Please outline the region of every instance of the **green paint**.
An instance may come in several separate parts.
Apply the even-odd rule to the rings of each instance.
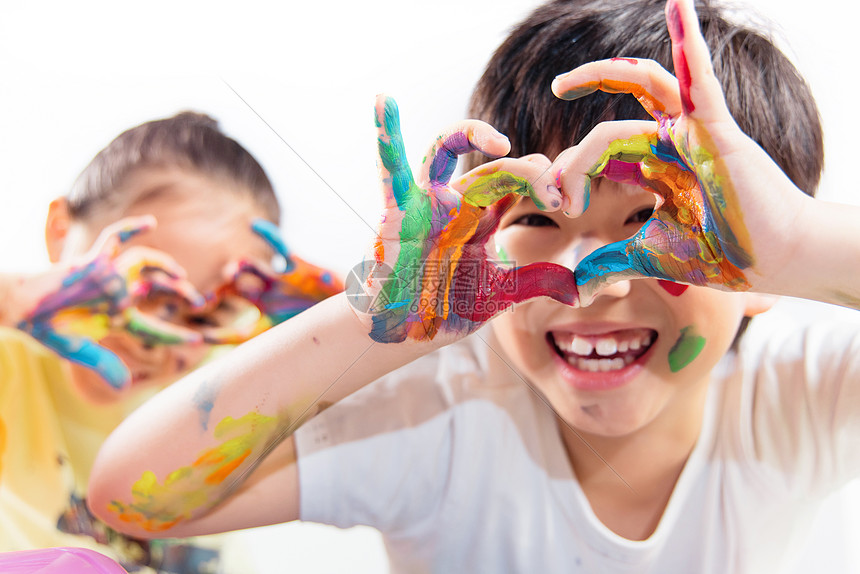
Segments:
[[[504,247],[500,245],[496,245],[496,252],[500,262],[504,264],[508,264],[512,263]]]
[[[516,176],[508,172],[501,171],[487,175],[481,176],[471,183],[462,198],[469,204],[480,207],[486,207],[498,201],[511,193],[531,197],[538,208],[543,210],[547,207],[538,200],[531,185],[527,179]]]
[[[135,308],[126,309],[125,315],[127,320],[126,330],[149,344],[173,345],[187,342],[186,337],[164,330],[160,330],[145,319],[142,313]]]
[[[598,88],[594,85],[587,85],[584,86],[573,88],[563,93],[560,98],[567,101],[575,100],[583,97],[590,94],[594,93]]]
[[[673,373],[679,371],[691,363],[699,354],[705,346],[705,338],[698,335],[692,326],[682,328],[678,339],[669,352],[668,357],[670,368]]]

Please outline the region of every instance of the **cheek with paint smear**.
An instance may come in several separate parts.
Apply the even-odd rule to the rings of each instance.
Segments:
[[[659,279],[658,284],[666,291],[670,294],[677,297],[680,296],[687,290],[689,286],[687,285]]]
[[[694,326],[689,326],[682,328],[679,337],[669,352],[668,356],[668,360],[671,371],[675,373],[681,370],[690,364],[700,354],[704,347],[706,340],[697,333]]]

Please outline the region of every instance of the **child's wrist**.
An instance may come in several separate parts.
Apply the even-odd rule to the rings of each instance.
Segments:
[[[0,325],[12,327],[18,327],[30,317],[37,308],[41,300],[50,293],[58,291],[62,283],[62,279],[67,270],[52,268],[51,270],[37,274],[16,274],[3,276],[0,281]]]

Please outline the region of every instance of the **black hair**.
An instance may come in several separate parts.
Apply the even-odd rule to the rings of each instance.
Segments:
[[[124,206],[133,202],[134,198],[120,197],[122,184],[126,177],[139,168],[175,166],[195,170],[203,175],[237,184],[229,188],[251,198],[273,223],[279,223],[280,208],[272,185],[262,167],[244,147],[221,131],[216,120],[206,114],[185,111],[168,118],[150,121],[129,129],[120,134],[95,156],[75,181],[67,197],[70,215],[75,219],[87,221],[106,208],[118,205]]]
[[[549,87],[556,76],[588,62],[616,57],[651,58],[673,73],[671,45],[664,14],[665,0],[554,0],[538,7],[509,34],[490,60],[473,93],[469,111],[471,117],[488,122],[511,139],[511,158],[534,153],[555,154],[578,143],[599,122],[621,119],[651,119],[632,95],[598,92],[572,102],[555,98]],[[718,6],[706,0],[695,2],[703,36],[710,48],[715,72],[724,92],[728,108],[740,128],[766,151],[794,183],[807,194],[814,196],[824,164],[823,134],[817,107],[809,87],[792,64],[765,33],[731,22]],[[466,158],[465,164],[468,170],[487,160],[475,152]],[[745,318],[738,333],[745,331],[750,319]]]

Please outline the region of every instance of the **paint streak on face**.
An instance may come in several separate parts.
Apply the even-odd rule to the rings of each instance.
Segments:
[[[262,451],[278,430],[278,418],[251,412],[237,419],[226,417],[219,422],[214,431],[214,436],[221,443],[203,451],[192,464],[172,472],[160,484],[154,472],[146,471],[132,487],[132,502],[127,504],[119,501],[112,501],[108,509],[117,514],[120,519],[150,532],[164,531],[178,523],[191,517],[193,512],[212,505],[217,501],[210,498],[213,486],[219,485],[247,459],[253,460],[261,456]]]
[[[687,290],[689,286],[682,284],[664,280],[660,279],[661,280],[657,280],[658,284],[667,292],[674,296],[680,296]]]
[[[668,357],[670,368],[673,373],[679,371],[691,363],[700,353],[704,347],[706,342],[704,338],[697,334],[693,326],[689,326],[683,328],[678,339],[669,352]]]

